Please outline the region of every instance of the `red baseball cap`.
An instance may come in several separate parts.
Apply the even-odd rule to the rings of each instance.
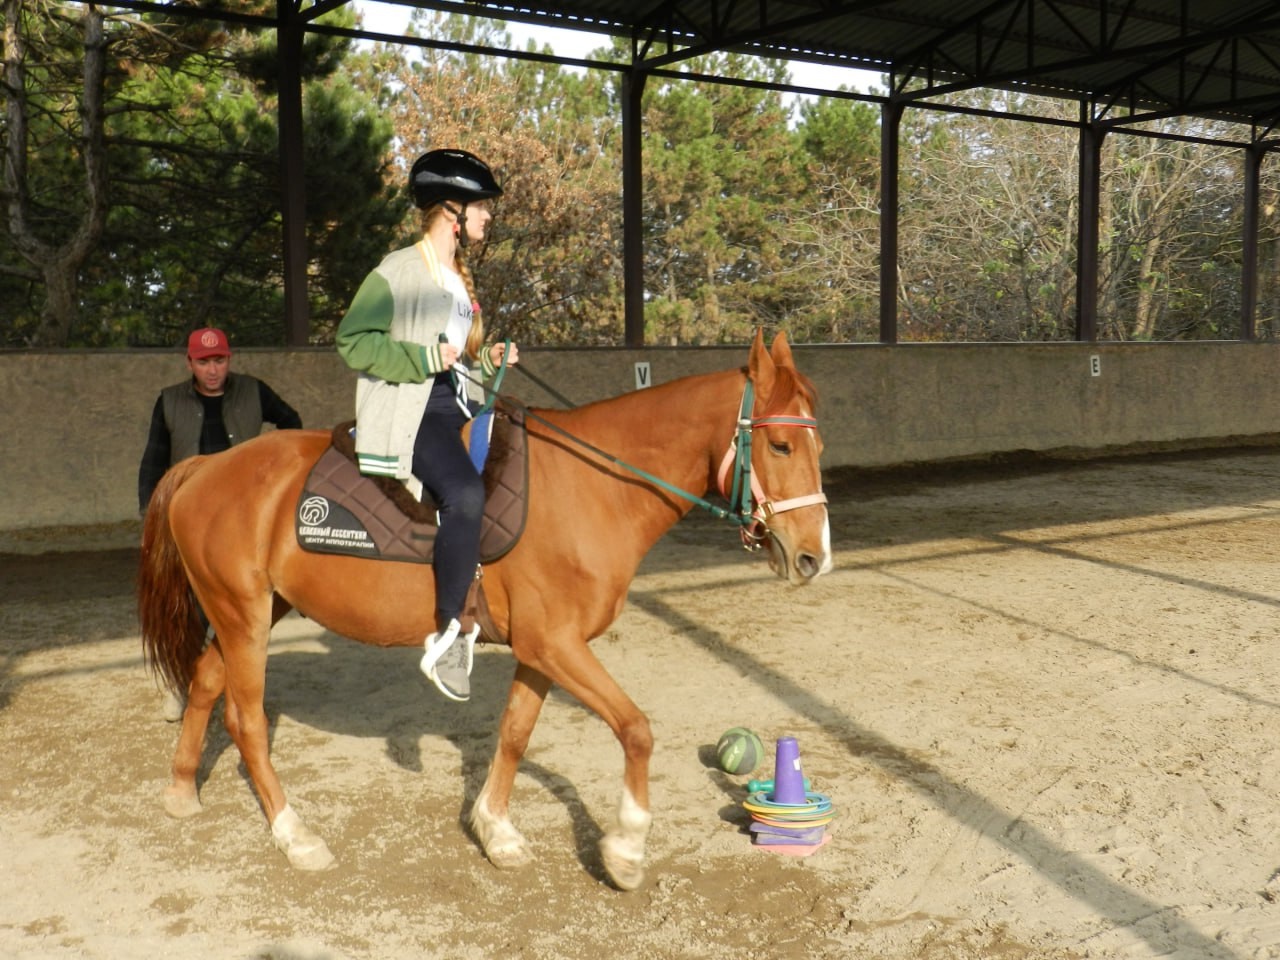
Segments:
[[[215,356],[231,356],[231,351],[226,334],[217,328],[203,328],[193,331],[190,335],[188,340],[187,355],[192,359],[202,359]]]

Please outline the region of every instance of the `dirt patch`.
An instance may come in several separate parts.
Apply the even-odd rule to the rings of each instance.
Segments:
[[[135,556],[129,529],[87,540],[91,549],[43,554],[33,534],[0,559],[0,955],[23,958],[338,960],[342,958],[877,958],[881,960],[992,960],[1167,957],[1189,960],[1280,959],[1280,646],[1275,628],[1280,579],[1280,452],[1251,450],[1103,461],[836,475],[828,485],[837,570],[800,592],[773,580],[762,561],[742,555],[732,528],[699,515],[682,522],[647,558],[623,616],[595,649],[652,720],[657,739],[648,879],[625,895],[606,885],[595,846],[620,797],[621,753],[602,721],[553,692],[515,786],[512,816],[540,855],[532,867],[506,874],[488,864],[459,821],[483,779],[512,666],[505,650],[482,650],[470,705],[446,703],[417,674],[414,651],[364,648],[292,616],[277,627],[267,688],[274,758],[293,805],[330,844],[339,866],[321,875],[294,872],[275,850],[234,748],[216,724],[205,752],[200,818],[170,821],[159,804],[177,729],[161,720],[161,696],[142,668],[132,594]],[[733,725],[798,739],[805,771],[837,805],[831,843],[806,860],[755,851],[744,831],[743,782],[712,767],[711,745]]]

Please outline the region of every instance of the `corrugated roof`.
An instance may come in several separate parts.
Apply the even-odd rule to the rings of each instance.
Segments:
[[[679,0],[645,4],[620,0],[547,0],[527,5],[471,0],[422,1],[413,5],[499,19],[556,25],[631,38],[637,66],[677,68],[688,57],[724,49],[873,70],[889,75],[895,94],[916,99],[968,86],[1020,89],[1094,103],[1097,116],[1114,118],[1125,113],[1200,116],[1252,124],[1265,133],[1280,120],[1280,3],[1257,0],[902,0],[761,0],[715,2]]]

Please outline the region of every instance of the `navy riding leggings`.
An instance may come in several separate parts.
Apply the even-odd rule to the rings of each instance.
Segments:
[[[479,544],[485,497],[484,483],[469,457],[460,433],[467,419],[458,406],[446,377],[438,377],[415,439],[412,470],[439,507],[439,525],[433,553],[438,629],[443,629],[450,619],[459,617],[479,561]]]

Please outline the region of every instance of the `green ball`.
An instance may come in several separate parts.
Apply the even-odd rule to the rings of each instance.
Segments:
[[[716,750],[717,760],[721,769],[728,773],[738,775],[752,773],[764,759],[764,750],[762,742],[758,735],[743,727],[735,727],[726,731],[719,739]]]

